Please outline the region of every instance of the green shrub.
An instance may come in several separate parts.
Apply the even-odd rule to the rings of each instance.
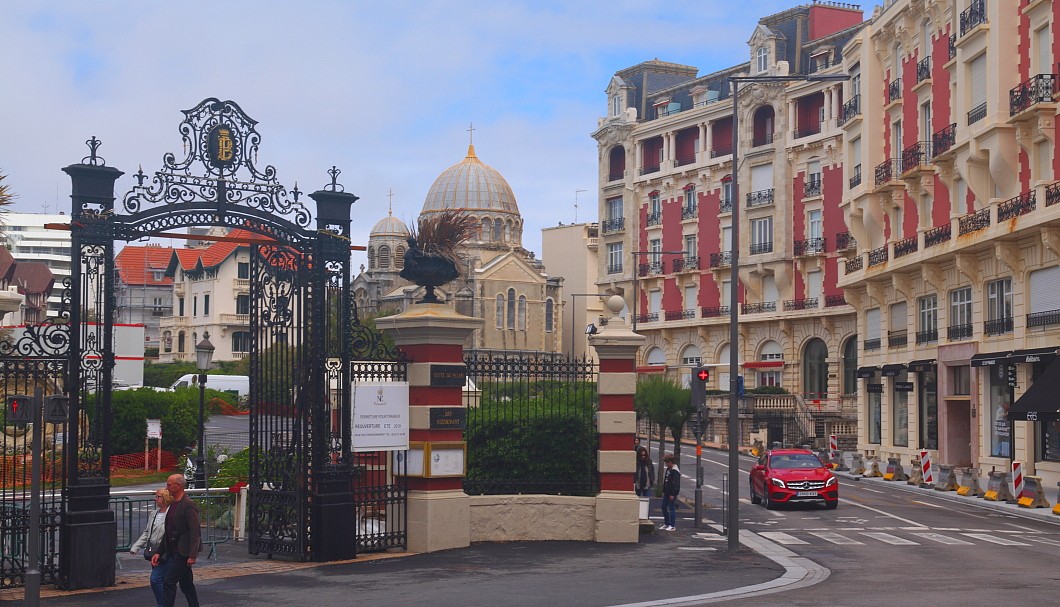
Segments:
[[[750,394],[766,395],[789,394],[787,390],[779,386],[760,386],[746,391]]]
[[[197,440],[199,391],[195,388],[185,388],[170,392],[162,392],[147,388],[117,391],[112,393],[111,454],[121,454],[143,452],[147,419],[161,419],[162,431],[162,449],[178,453]],[[89,417],[89,423],[95,427],[96,419],[95,394],[90,394],[84,408]],[[218,391],[206,389],[207,400],[216,398],[235,403],[235,396]]]

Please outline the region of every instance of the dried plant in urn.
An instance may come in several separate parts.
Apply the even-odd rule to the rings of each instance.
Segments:
[[[434,289],[455,279],[460,275],[457,254],[457,248],[474,234],[478,228],[478,221],[467,213],[451,210],[446,210],[441,212],[422,215],[407,240],[409,247],[404,256],[404,265],[399,275],[417,285],[425,288],[425,297],[418,303],[442,303],[435,294]]]

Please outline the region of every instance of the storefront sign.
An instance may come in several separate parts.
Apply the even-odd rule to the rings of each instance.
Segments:
[[[466,365],[444,365],[432,364],[430,367],[430,387],[464,387],[466,379]]]
[[[409,449],[409,385],[403,381],[391,383],[353,383],[352,432],[352,447],[354,452],[405,450]]]
[[[894,382],[894,388],[895,392],[913,392],[913,382]]]
[[[430,429],[441,429],[464,430],[466,426],[467,412],[465,408],[461,407],[431,407],[430,412],[429,425]]]
[[[867,384],[867,393],[883,393],[883,384],[875,384],[869,383],[871,384]]]

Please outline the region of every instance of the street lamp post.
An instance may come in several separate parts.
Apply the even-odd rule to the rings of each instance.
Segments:
[[[638,256],[643,255],[656,255],[660,256],[665,255],[686,255],[686,251],[632,251],[634,264],[633,271],[633,305],[632,312],[633,316],[632,323],[632,330],[636,332],[637,316],[637,306],[639,298],[639,271]]]
[[[209,340],[209,333],[204,331],[202,341],[195,345],[197,367],[200,372],[198,376],[199,392],[198,445],[195,473],[195,486],[199,488],[206,488],[206,474],[204,452],[204,429],[205,387],[207,380],[207,372],[210,368],[215,348]]]
[[[848,74],[822,75],[731,76],[732,88],[732,227],[730,291],[730,350],[729,371],[730,397],[728,423],[728,462],[727,545],[730,552],[739,549],[739,446],[740,434],[737,385],[738,381],[739,339],[738,323],[739,315],[739,267],[740,235],[739,160],[739,120],[738,111],[739,85],[744,82],[842,81],[850,79]]]

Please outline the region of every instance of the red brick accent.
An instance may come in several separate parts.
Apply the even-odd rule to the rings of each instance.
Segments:
[[[599,449],[606,451],[623,451],[627,450],[632,451],[633,439],[633,434],[628,432],[623,433],[609,434],[601,434],[599,437]]]
[[[410,429],[410,441],[442,442],[463,441],[463,434],[461,430],[437,430],[415,429]]]
[[[410,361],[419,362],[433,362],[462,363],[463,346],[458,344],[454,345],[436,344],[421,344],[417,345],[406,345],[401,348],[406,354]]]
[[[434,479],[428,478],[408,477],[408,490],[428,491],[449,490],[457,490],[462,489],[462,478],[451,477]]]
[[[633,411],[633,395],[626,395],[599,395],[599,411]]]
[[[441,405],[452,406],[458,406],[462,405],[462,389],[459,387],[442,387],[410,386],[410,392],[409,397],[411,406]]]
[[[633,473],[600,473],[600,487],[601,491],[607,490],[614,491],[628,491],[632,493],[634,489],[633,484]]]
[[[600,360],[600,373],[626,373],[635,372],[635,358],[609,359],[604,358]]]

